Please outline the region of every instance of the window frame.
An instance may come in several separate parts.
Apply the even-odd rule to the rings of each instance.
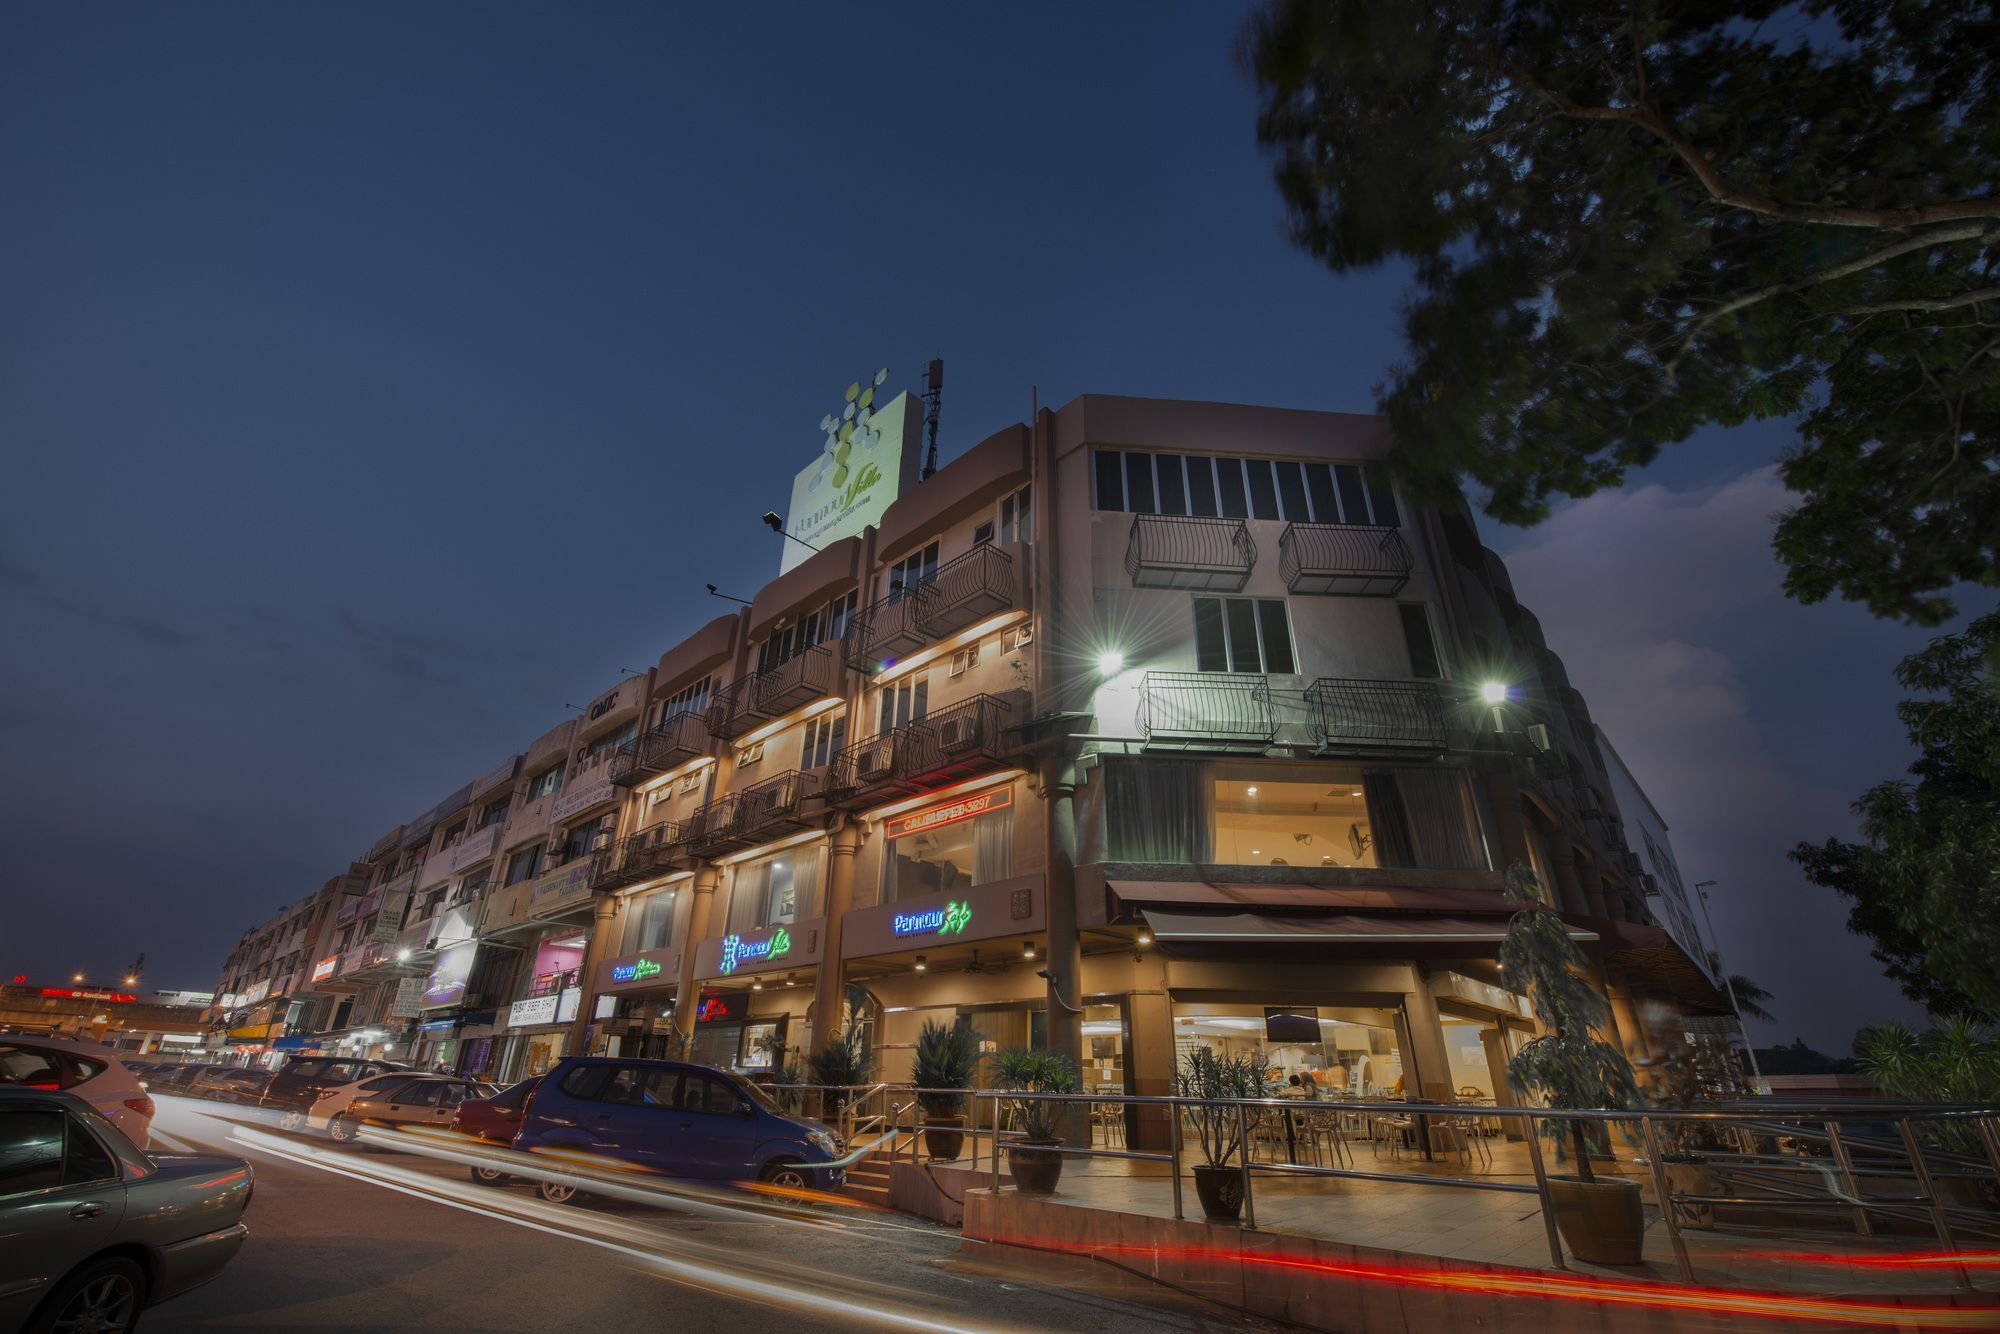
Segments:
[[[1197,672],[1213,675],[1303,676],[1296,631],[1287,598],[1204,595],[1191,597],[1191,618],[1193,622]],[[1266,608],[1273,604],[1281,607],[1286,650],[1290,660],[1290,670],[1275,670],[1267,641]],[[1232,628],[1232,607],[1246,607],[1256,660],[1255,670],[1238,669],[1237,629]],[[1215,623],[1221,634],[1222,668],[1204,666],[1202,607],[1206,602],[1215,608]]]

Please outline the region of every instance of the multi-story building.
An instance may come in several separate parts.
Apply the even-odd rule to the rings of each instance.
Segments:
[[[1461,503],[1432,507],[1400,493],[1381,464],[1390,442],[1379,418],[1089,395],[992,435],[899,496],[866,527],[815,543],[735,614],[717,617],[493,772],[363,858],[371,888],[336,911],[335,978],[385,979],[343,1022],[408,1043],[404,1053],[510,1079],[580,1048],[646,1055],[690,1039],[697,1059],[754,1071],[856,1024],[867,1028],[876,1079],[904,1079],[920,1024],[969,1014],[989,1048],[1043,1043],[1077,1058],[1091,1087],[1165,1093],[1177,1054],[1195,1044],[1257,1054],[1270,1069],[1357,1091],[1506,1093],[1500,1067],[1535,1027],[1525,1000],[1501,987],[1495,956],[1508,919],[1501,874],[1513,862],[1535,868],[1599,971],[1628,1047],[1644,1043],[1628,1002],[1641,992],[1700,1009],[1721,1005],[1699,964],[1654,919],[1590,714]],[[382,998],[415,978],[422,994],[390,1016]]]

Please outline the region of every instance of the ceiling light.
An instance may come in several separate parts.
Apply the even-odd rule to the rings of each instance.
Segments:
[[[753,981],[751,988],[754,991],[760,991],[763,989],[763,985],[761,981]]]
[[[1153,937],[1150,931],[1142,929],[1139,933],[1137,939],[1137,943],[1142,946],[1153,944]]]
[[[914,965],[914,971],[921,973],[927,971],[927,966],[925,956],[921,955],[916,955]]]
[[[1258,787],[1254,785],[1251,785],[1246,788],[1247,795],[1254,797],[1258,794]]]
[[[1350,790],[1350,796],[1358,798],[1363,796],[1364,794],[1362,790]]]
[[[1036,955],[1036,951],[1033,941],[1023,941],[1023,958],[1029,960],[1035,959]]]

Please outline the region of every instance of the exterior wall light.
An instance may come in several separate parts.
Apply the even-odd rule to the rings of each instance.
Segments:
[[[1033,941],[1023,941],[1023,958],[1027,960],[1032,960],[1036,958],[1036,951]]]
[[[1505,704],[1509,697],[1509,687],[1505,682],[1489,681],[1482,684],[1480,688],[1481,699],[1485,704],[1495,706]]]
[[[1098,670],[1101,675],[1108,677],[1117,675],[1124,667],[1124,654],[1115,650],[1107,650],[1098,654],[1097,663]]]
[[[1137,939],[1137,943],[1142,946],[1146,946],[1153,943],[1153,937],[1150,931],[1142,929],[1139,933]]]
[[[925,956],[921,955],[916,955],[914,965],[914,971],[921,973],[927,971],[927,966]]]

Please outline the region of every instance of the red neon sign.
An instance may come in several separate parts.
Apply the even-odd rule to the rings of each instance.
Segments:
[[[137,1002],[137,995],[98,990],[57,988],[44,987],[40,989],[40,994],[44,997],[116,1002],[122,1003]]]
[[[930,809],[891,819],[887,824],[886,838],[892,840],[955,823],[1010,806],[1012,802],[1011,787],[1002,787]]]

